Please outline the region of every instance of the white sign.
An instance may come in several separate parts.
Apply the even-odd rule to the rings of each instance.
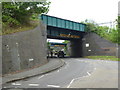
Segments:
[[[29,61],[33,61],[35,59],[30,58],[32,59],[29,59]]]
[[[89,47],[89,43],[86,43],[86,47]]]

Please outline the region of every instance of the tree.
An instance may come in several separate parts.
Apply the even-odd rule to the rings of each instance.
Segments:
[[[68,44],[69,43],[71,42],[67,40],[66,40],[62,43]]]
[[[92,20],[85,19],[87,20],[84,21],[80,23],[82,23],[86,24],[86,31],[89,32],[95,32],[97,29],[97,24]]]
[[[118,21],[117,19],[118,27],[119,29],[120,27],[120,16],[118,16]]]
[[[117,19],[118,23],[118,34],[120,34],[120,16],[118,16],[118,21]],[[118,44],[120,44],[120,35],[118,35]]]
[[[49,4],[51,3],[46,1],[44,2],[14,2],[16,3],[10,2],[2,2],[2,20],[3,24],[9,25],[11,27],[19,26],[20,25],[29,24],[30,18],[32,16],[36,14],[38,14],[47,13],[49,9]]]
[[[87,33],[88,32],[93,32],[106,39],[113,42],[113,43],[117,43],[120,44],[120,35],[118,35],[118,34],[120,30],[120,25],[119,27],[120,23],[120,17],[118,17],[118,27],[116,31],[114,28],[110,28],[106,26],[101,26],[97,25],[94,21],[90,20],[86,20],[83,22],[82,23],[86,24]],[[110,30],[110,32],[107,31]]]
[[[64,48],[64,50],[67,56],[68,55],[69,55],[68,51],[68,47],[67,44]],[[69,43],[71,42],[67,40],[66,40],[62,43],[68,44]]]

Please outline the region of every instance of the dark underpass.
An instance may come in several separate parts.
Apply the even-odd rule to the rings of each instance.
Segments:
[[[86,25],[81,23],[75,22],[68,20],[63,19],[50,16],[46,15],[42,15],[41,18],[43,21],[45,25],[46,23],[47,27],[47,38],[52,39],[68,40],[69,42],[69,56],[72,57],[82,57],[82,39],[85,33],[85,27]],[[52,55],[52,52],[51,53]]]

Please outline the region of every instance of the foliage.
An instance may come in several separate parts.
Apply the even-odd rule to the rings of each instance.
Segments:
[[[87,20],[87,19],[83,22],[82,23],[86,24],[86,31],[89,32],[95,32],[97,30],[97,26],[95,22],[92,20]]]
[[[62,43],[68,44],[70,41],[66,40]]]
[[[48,40],[47,45],[48,50],[50,50],[50,46],[51,44]]]
[[[120,16],[119,15],[117,20],[118,22],[118,28],[120,28]]]
[[[118,34],[120,30],[118,27],[117,29],[106,27],[108,26],[100,26],[93,21],[92,20],[88,21],[90,20],[84,20],[86,21],[81,23],[85,23],[87,26],[86,25],[87,32],[93,32],[104,38],[113,42],[113,43],[117,43],[120,44],[120,40],[119,42],[120,39],[120,36]]]
[[[5,25],[11,27],[16,27],[22,25],[30,24],[30,19],[32,19],[30,18],[35,19],[35,16],[39,15],[37,14],[47,13],[49,9],[49,4],[51,3],[46,1],[44,2],[14,2],[16,3],[10,2],[2,2],[2,20],[3,26]]]
[[[3,31],[2,29],[3,32],[0,33],[0,35],[12,34],[13,33],[25,31],[34,29],[36,26],[36,22],[35,24],[28,26],[23,26],[25,25],[15,28],[7,28]]]
[[[120,32],[120,16],[118,16],[118,21],[117,19],[118,23],[118,27],[117,25],[118,29],[118,42],[120,45],[120,34],[119,36]]]
[[[64,50],[67,56],[68,55],[69,55],[68,51],[68,47],[67,44],[64,48]],[[68,44],[69,43],[71,42],[67,40],[66,40],[62,43]]]
[[[118,40],[118,35],[119,37],[118,32],[118,30],[112,29],[110,33],[108,35],[110,36],[107,36],[107,38],[111,41],[115,43],[120,43]],[[110,38],[108,38],[108,37],[109,37]]]

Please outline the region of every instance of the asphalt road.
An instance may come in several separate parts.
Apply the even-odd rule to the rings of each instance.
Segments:
[[[67,59],[62,59],[64,60],[66,64],[62,67],[59,69],[49,73],[39,76],[37,76],[14,82],[5,84],[4,83],[3,88],[64,88],[62,87],[67,88],[118,88],[118,62],[116,61],[107,61],[95,60],[79,58],[65,58]]]

